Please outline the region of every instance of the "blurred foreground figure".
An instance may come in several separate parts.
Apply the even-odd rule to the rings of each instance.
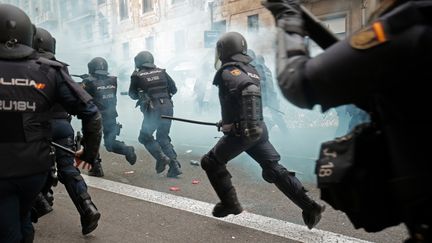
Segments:
[[[177,155],[172,144],[169,135],[171,124],[171,120],[161,119],[161,115],[173,116],[173,103],[171,97],[178,91],[174,82],[164,69],[157,68],[154,63],[153,55],[147,51],[141,51],[135,58],[136,71],[134,71],[131,77],[131,82],[129,90],[129,95],[133,100],[137,100],[137,106],[139,106],[144,116],[138,140],[144,145],[147,150],[156,160],[156,173],[162,173],[169,164],[169,169],[167,173],[167,177],[176,177],[181,174],[180,164],[177,159]],[[153,135],[156,131],[156,141]]]
[[[104,145],[107,151],[123,155],[125,155],[127,161],[132,165],[136,163],[136,155],[134,149],[134,147],[126,145],[123,141],[116,140],[116,136],[120,135],[120,131],[123,125],[117,123],[116,119],[118,115],[116,108],[117,102],[117,77],[113,76],[108,76],[108,64],[104,58],[96,57],[91,60],[88,64],[89,75],[83,80],[82,84],[85,90],[93,97],[94,101],[102,115],[103,131]],[[95,162],[95,166],[89,171],[89,175],[100,177],[104,176],[101,164],[100,155]]]
[[[84,150],[80,159],[91,164],[96,159],[101,137],[101,124],[100,115],[90,96],[79,87],[64,71],[64,65],[58,62],[37,56],[32,48],[35,29],[27,15],[21,10],[11,5],[0,4],[0,125],[4,131],[0,139],[0,242],[33,242],[34,230],[30,222],[30,209],[32,202],[44,186],[49,171],[53,165],[53,153],[50,143],[51,137],[50,120],[51,108],[54,103],[59,103],[71,114],[77,115],[82,121],[84,137]]]
[[[370,25],[357,33],[333,45],[323,53],[312,59],[306,55],[303,38],[305,32],[297,1],[270,0],[264,4],[274,15],[279,28],[278,39],[278,77],[279,85],[286,98],[299,107],[311,109],[315,104],[320,104],[324,111],[332,107],[351,103],[371,114],[371,123],[358,126],[342,141],[333,141],[334,145],[354,144],[354,151],[349,148],[354,157],[341,157],[344,153],[331,145],[334,151],[322,151],[321,158],[333,154],[332,167],[325,168],[321,165],[317,165],[318,181],[322,194],[326,191],[340,192],[327,197],[327,201],[346,213],[356,228],[361,227],[373,232],[402,223],[406,224],[411,237],[407,242],[432,242],[432,182],[430,178],[432,163],[430,156],[432,129],[430,125],[432,120],[426,116],[418,116],[430,107],[430,92],[428,86],[432,76],[431,66],[432,60],[432,1],[384,0],[372,17]]]
[[[79,170],[74,165],[74,155],[68,153],[60,149],[55,149],[55,160],[57,168],[58,179],[65,187],[70,197],[77,209],[81,217],[82,232],[84,235],[89,233],[96,229],[100,215],[87,190],[87,186]],[[59,104],[55,104],[51,110],[51,118],[50,122],[53,142],[61,145],[72,150],[80,148],[75,148],[74,139],[74,131],[70,123],[71,119],[71,115]],[[51,60],[56,61],[55,56],[56,41],[47,30],[41,28],[37,28],[33,43],[33,47],[37,52],[37,56],[43,57]],[[43,215],[44,209],[37,206],[46,205],[42,199],[49,198],[48,195],[51,185],[52,184],[48,184],[43,192],[43,197],[39,196],[34,206],[36,216],[32,214],[32,220],[37,222],[37,218]],[[65,64],[64,71],[69,73]]]
[[[231,176],[226,167],[227,162],[243,152],[247,153],[261,165],[263,178],[269,183],[273,183],[292,201],[303,210],[303,220],[310,230],[320,221],[324,206],[319,205],[306,195],[306,191],[294,174],[278,163],[280,156],[269,141],[267,128],[263,120],[260,84],[260,77],[254,67],[249,64],[253,59],[247,55],[247,43],[243,36],[236,32],[229,32],[222,36],[217,43],[216,67],[218,70],[212,83],[218,87],[222,113],[222,120],[219,125],[224,135],[218,142],[201,160],[201,166],[205,170],[210,181],[220,200],[213,209],[213,216],[218,217],[224,217],[230,214],[240,214],[243,210],[237,198],[236,192],[231,181]]]

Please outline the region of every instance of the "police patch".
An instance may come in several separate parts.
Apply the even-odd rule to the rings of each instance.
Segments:
[[[350,39],[350,44],[353,48],[357,49],[361,49],[361,50],[370,48],[381,44],[387,41],[387,39],[383,26],[380,22],[375,22],[373,25],[366,28],[353,35]]]
[[[241,73],[242,72],[238,69],[234,69],[229,72],[234,76],[239,76]]]

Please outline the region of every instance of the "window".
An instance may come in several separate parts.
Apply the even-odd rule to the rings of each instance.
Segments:
[[[128,18],[128,0],[119,0],[119,8],[120,20],[123,20]]]
[[[153,0],[142,0],[142,12],[145,13],[153,11]]]
[[[107,18],[104,15],[100,14],[99,15],[99,27],[100,37],[109,37],[108,22]]]
[[[123,57],[124,59],[128,59],[130,55],[129,54],[129,44],[130,43],[126,42],[122,44]]]
[[[171,0],[171,4],[173,5],[176,4],[183,3],[187,0]]]
[[[106,2],[106,0],[97,0],[97,4],[99,5],[107,3]]]
[[[155,51],[154,50],[154,37],[153,36],[145,38],[146,50],[150,51],[151,52]]]
[[[258,14],[256,14],[254,15],[248,16],[247,22],[248,24],[248,32],[258,32],[259,28],[259,19]]]

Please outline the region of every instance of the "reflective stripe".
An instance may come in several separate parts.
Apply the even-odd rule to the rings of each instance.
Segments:
[[[372,27],[376,35],[378,41],[382,43],[383,42],[387,41],[387,40],[382,23],[380,22],[375,22]]]

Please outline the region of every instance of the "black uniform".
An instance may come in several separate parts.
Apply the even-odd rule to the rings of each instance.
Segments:
[[[140,133],[138,138],[139,142],[143,144],[148,151],[156,160],[156,170],[158,174],[165,170],[165,166],[169,163],[168,177],[175,177],[181,173],[179,168],[180,164],[177,160],[177,155],[172,144],[169,135],[172,120],[162,119],[159,117],[162,115],[173,116],[173,103],[171,98],[177,91],[175,83],[165,70],[155,67],[146,67],[142,66],[131,74],[131,83],[129,89],[129,95],[133,100],[137,100],[137,106],[139,105],[144,116]],[[156,132],[156,141],[153,136],[154,132]]]
[[[382,145],[383,153],[388,153],[391,159],[375,166],[384,166],[382,177],[388,178],[385,185],[375,187],[384,189],[381,194],[388,195],[388,206],[401,221],[407,224],[412,236],[411,242],[432,242],[432,184],[430,179],[431,163],[430,154],[432,130],[430,125],[432,120],[423,114],[430,108],[430,90],[428,86],[431,79],[432,47],[432,1],[395,1],[390,7],[384,8],[379,17],[363,30],[332,46],[319,56],[311,59],[301,51],[302,39],[302,32],[288,26],[281,26],[287,33],[280,32],[280,42],[291,48],[289,52],[280,53],[278,76],[280,88],[287,99],[298,106],[311,109],[315,104],[321,104],[324,110],[340,105],[352,103],[372,114],[372,120],[381,130],[385,141]],[[279,23],[295,23],[295,6],[269,6],[276,16],[280,16]],[[288,59],[284,54],[288,53]]]
[[[263,120],[261,99],[260,76],[254,67],[248,63],[253,59],[243,54],[236,54],[242,56],[226,61],[222,60],[223,64],[216,74],[213,82],[219,89],[219,97],[222,115],[221,128],[225,135],[217,143],[202,159],[201,164],[221,201],[215,207],[212,214],[216,217],[224,217],[230,214],[238,214],[243,210],[237,199],[235,190],[231,182],[231,176],[226,167],[227,162],[244,152],[248,154],[259,163],[263,170],[262,175],[267,182],[275,184],[282,192],[302,209],[305,221],[311,229],[319,220],[322,208],[307,196],[302,185],[294,174],[278,163],[280,156],[270,142],[267,129]]]
[[[72,80],[68,80],[60,72],[63,66],[57,62],[44,59],[33,59],[29,58],[14,60],[5,60],[0,56],[0,98],[0,124],[4,131],[0,141],[0,242],[19,242],[23,236],[20,228],[22,224],[21,219],[27,216],[33,198],[38,194],[45,182],[47,174],[53,164],[52,152],[49,142],[51,132],[49,123],[50,113],[50,108],[53,102],[61,103],[71,114],[77,114],[79,118],[83,120],[84,134],[87,138],[86,145],[87,154],[83,157],[85,161],[95,160],[101,136],[90,135],[100,133],[101,125],[98,119],[99,114],[95,105],[90,101],[90,97],[84,93],[80,93],[79,89]],[[24,237],[32,232],[24,231]]]
[[[116,140],[116,136],[120,134],[121,125],[117,123],[116,119],[118,115],[116,108],[117,102],[117,78],[113,76],[95,74],[91,74],[83,80],[82,85],[87,92],[92,96],[97,107],[102,115],[104,145],[107,151],[125,155],[128,162],[132,165],[137,161],[133,146],[127,146],[124,142]],[[98,158],[98,162],[100,163],[100,158]]]

